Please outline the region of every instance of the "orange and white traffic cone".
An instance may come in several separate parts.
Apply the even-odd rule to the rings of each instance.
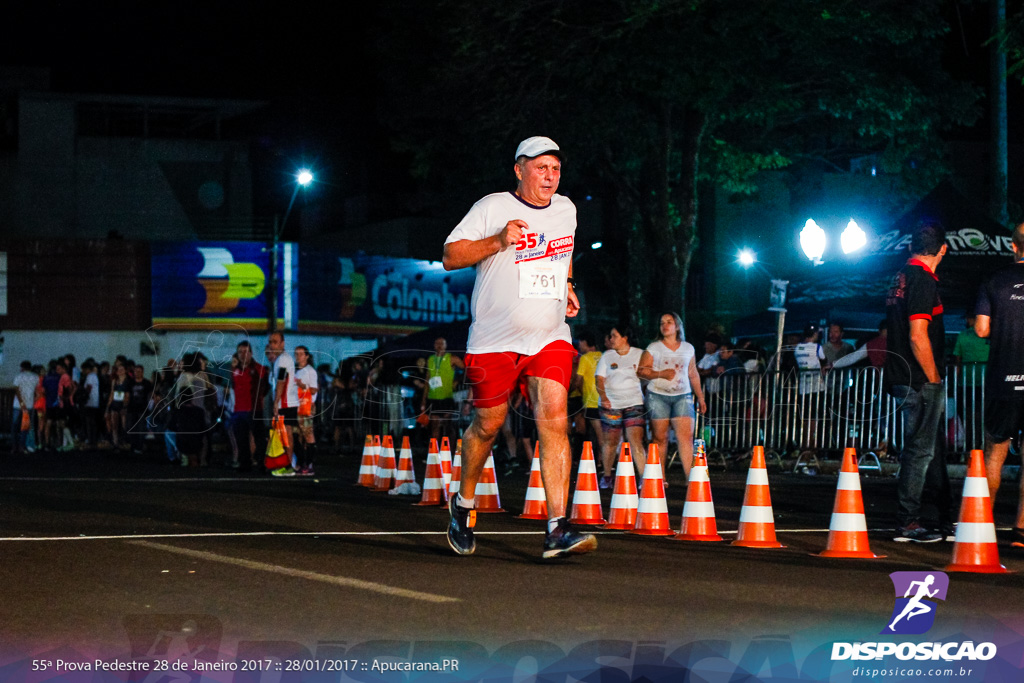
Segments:
[[[638,504],[636,526],[630,533],[642,535],[653,535],[670,536],[674,535],[670,525],[661,466],[658,454],[657,444],[653,443],[649,447],[647,461],[643,471],[642,487]]]
[[[395,457],[392,438],[390,435],[385,435],[383,441],[382,454],[378,461],[373,490],[380,492],[385,492],[390,489],[390,485],[394,475],[395,464]]]
[[[452,456],[448,436],[444,436],[441,442],[439,456],[443,476],[446,498],[449,494],[449,489],[452,477]]]
[[[886,557],[875,555],[870,548],[855,448],[845,448],[838,481],[833,513],[831,519],[826,549],[817,555],[821,557],[875,559]]]
[[[375,466],[374,447],[374,440],[372,435],[367,435],[364,443],[364,447],[356,484],[358,486],[373,487],[374,483]]]
[[[506,512],[501,508],[496,475],[494,465],[493,454],[489,454],[475,490],[475,508],[478,513],[489,513]]]
[[[548,520],[546,497],[540,468],[539,449],[539,441],[535,446],[535,450],[531,464],[530,476],[525,498],[523,513],[518,517],[522,519]]]
[[[441,462],[436,439],[431,438],[429,445],[421,500],[413,505],[422,506],[433,506],[444,505],[447,501]]]
[[[413,469],[412,455],[409,437],[405,436],[403,438],[398,465],[396,469],[392,490],[395,490],[404,485],[410,483],[415,484],[415,475]]]
[[[979,450],[972,450],[962,499],[953,552],[952,563],[945,567],[946,572],[999,573],[1010,573],[1004,566],[1000,564],[996,535],[991,508],[983,451]]]
[[[461,454],[462,449],[461,446],[462,442],[460,439],[453,457],[451,480],[449,486],[449,499],[457,494],[459,491],[461,479],[461,463],[462,459]]]
[[[747,479],[744,500],[741,508],[738,535],[732,545],[745,547],[768,548],[780,548],[785,547],[777,541],[763,446],[754,446]]]
[[[607,522],[603,517],[596,467],[591,442],[587,441],[584,446],[578,468],[576,486],[572,504],[570,522],[581,525],[602,525]]]
[[[629,443],[624,441],[621,446],[619,458],[616,467],[616,473],[611,501],[608,521],[603,527],[608,530],[618,530],[629,531],[635,529],[639,498],[637,490],[634,466],[631,455]]]
[[[718,535],[705,451],[704,440],[696,440],[694,454],[683,511],[681,529],[674,539],[686,541],[722,541],[722,537]]]

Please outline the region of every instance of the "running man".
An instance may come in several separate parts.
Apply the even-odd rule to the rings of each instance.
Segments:
[[[917,591],[913,598],[911,598],[897,617],[892,622],[888,627],[890,631],[894,631],[895,624],[905,617],[908,621],[915,616],[928,613],[932,611],[934,607],[922,602],[923,599],[933,597],[940,591],[937,587],[934,591],[929,591],[928,587],[934,583],[935,579],[934,575],[930,574],[922,581],[914,581],[910,583],[906,592],[903,597],[907,598],[917,585]]]
[[[448,542],[455,552],[464,556],[474,552],[475,490],[487,456],[505,420],[509,395],[516,388],[530,400],[539,433],[541,470],[550,520],[543,550],[543,558],[584,553],[597,549],[596,537],[576,531],[565,518],[572,458],[568,436],[567,401],[574,351],[565,317],[575,317],[580,310],[572,278],[572,255],[576,224],[576,208],[569,199],[556,193],[560,178],[562,156],[557,144],[545,137],[531,137],[520,144],[515,155],[516,191],[490,194],[475,204],[446,240],[443,259],[445,270],[476,266],[476,282],[472,299],[473,317],[465,360],[467,383],[472,386],[476,414],[463,437],[462,476],[459,495],[451,497]]]
[[[995,274],[980,290],[976,309],[975,331],[980,338],[990,338],[991,346],[985,386],[989,394],[985,408],[985,464],[991,502],[994,508],[1001,481],[1001,472],[1008,453],[1010,442],[1024,427],[1024,305],[1024,224],[1019,224],[1013,232],[1012,240],[1015,262]],[[1024,477],[1021,477],[1020,494],[1011,542],[1011,547],[1024,549]]]

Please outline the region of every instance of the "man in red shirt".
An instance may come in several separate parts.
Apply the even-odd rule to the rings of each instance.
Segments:
[[[231,389],[234,400],[234,408],[230,418],[230,427],[234,433],[239,453],[239,461],[232,464],[242,471],[248,471],[257,462],[251,446],[253,442],[258,444],[260,440],[254,429],[254,420],[261,417],[263,400],[269,388],[267,368],[254,360],[250,343],[244,340],[236,347],[237,366],[232,370]]]

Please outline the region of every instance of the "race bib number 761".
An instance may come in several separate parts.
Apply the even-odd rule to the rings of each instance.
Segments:
[[[566,290],[567,268],[564,262],[538,261],[530,261],[519,264],[519,292],[520,298],[529,299],[550,299],[559,300],[563,298]]]

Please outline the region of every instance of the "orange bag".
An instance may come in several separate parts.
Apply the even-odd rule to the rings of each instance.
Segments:
[[[21,409],[21,420],[20,431],[25,432],[30,430],[31,426],[30,412],[26,409]]]
[[[312,416],[312,391],[305,389],[298,388],[298,394],[299,398],[298,415],[304,417],[308,417]]]
[[[264,465],[267,470],[271,470],[280,468],[290,466],[291,460],[285,449],[290,446],[290,435],[289,431],[285,425],[283,416],[279,416],[273,420],[264,461]]]

